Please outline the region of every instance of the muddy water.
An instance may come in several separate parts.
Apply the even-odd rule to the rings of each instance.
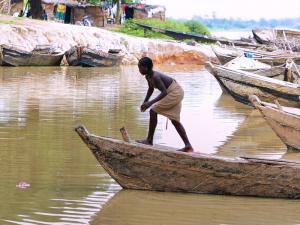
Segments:
[[[10,68],[0,67],[0,194],[0,224],[109,224],[113,225],[122,224],[138,225],[145,224],[300,224],[300,202],[290,200],[165,193],[134,191],[123,191],[103,170],[80,140],[73,129],[76,124],[82,123],[93,133],[120,138],[119,128],[125,125],[132,138],[142,138],[146,136],[148,124],[148,113],[141,113],[138,108],[145,96],[147,85],[135,66],[115,68],[74,68],[70,67],[44,68]],[[201,67],[162,66],[157,68],[175,78],[183,87],[185,91],[182,114],[182,122],[195,149],[203,153],[233,157],[243,155],[279,159],[300,160],[298,153],[287,152],[285,147],[268,126],[258,113],[251,108],[236,102],[229,96],[223,94],[214,78]],[[182,142],[170,122],[166,128],[166,119],[160,116],[154,142],[178,148],[182,147]]]

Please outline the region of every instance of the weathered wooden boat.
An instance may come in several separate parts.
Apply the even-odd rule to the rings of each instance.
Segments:
[[[112,138],[97,136],[89,133],[83,126],[79,125],[74,129],[91,151],[101,165],[117,183],[126,189],[132,189],[158,191],[183,192],[214,194],[220,194],[250,196],[285,198],[300,198],[300,162],[295,161],[273,160],[242,157],[244,158],[227,158],[195,153],[189,153],[179,152],[161,147],[150,146],[131,142],[126,142]]]
[[[237,49],[221,47],[219,46],[211,46],[212,50],[218,59],[221,65],[223,65],[229,62],[238,57],[240,57],[244,55],[244,52],[237,50]]]
[[[135,23],[139,26],[142,27],[146,32],[147,30],[163,34],[173,38],[177,40],[194,39],[192,40],[208,43],[214,43],[218,42],[222,44],[226,44],[230,45],[241,46],[252,48],[257,48],[261,46],[261,45],[252,42],[247,39],[247,41],[245,41],[246,39],[245,38],[240,40],[232,40],[224,38],[208,36],[208,35],[197,34],[184,32],[175,31],[173,30],[160,28],[147,25],[143,24]]]
[[[69,66],[81,66],[80,60],[81,52],[82,47],[78,46],[75,46],[71,47],[67,52],[66,50],[65,56]]]
[[[292,29],[281,29],[263,28],[259,28],[257,29],[253,29],[252,31],[254,39],[260,44],[274,45],[281,49],[286,49],[295,51],[299,51],[300,49],[300,30]]]
[[[283,106],[261,101],[256,95],[250,95],[249,99],[255,108],[259,110],[267,122],[280,139],[285,143],[288,149],[296,150],[300,150],[300,108],[284,107]]]
[[[227,68],[227,67],[218,65],[214,65],[209,62],[206,64],[206,68],[217,80],[224,91],[229,93],[234,99],[245,104],[249,104],[248,95],[256,95],[264,101],[273,101],[277,99],[284,104],[288,106],[300,106],[300,85],[296,83],[293,83],[271,78],[248,72],[245,71]]]
[[[288,60],[293,60],[296,64],[300,64],[300,54],[298,53],[281,50],[273,51],[271,52],[263,50],[254,50],[250,49],[233,47],[229,46],[224,47],[218,46],[212,46],[212,49],[218,59],[223,66],[225,64],[237,57],[241,56],[245,56],[250,57],[261,62],[274,66],[283,65]]]
[[[226,67],[232,69],[242,70],[245,71],[250,72],[264,76],[270,77],[281,80],[285,80],[291,82],[298,82],[298,81],[300,77],[300,73],[297,65],[292,61],[287,60],[286,64],[276,66],[272,66],[268,64],[260,62],[257,60],[243,56],[239,56],[225,64],[223,65]],[[289,70],[290,74],[287,74]],[[287,76],[289,75],[290,77]]]
[[[51,48],[43,48],[39,47],[39,46],[31,51],[26,51],[21,49],[14,46],[1,45],[2,51],[2,65],[15,66],[59,66],[64,55],[64,52],[57,49]]]
[[[65,55],[67,61],[70,66],[77,66],[98,67],[102,67],[115,66],[120,65],[121,62],[124,56],[120,51],[120,50],[113,49],[106,52],[100,49],[93,49],[85,47],[79,46],[75,46],[68,50]]]
[[[223,65],[231,69],[236,69],[254,73],[269,77],[281,77],[281,75],[284,75],[285,70],[285,66],[271,66],[267,64],[258,61],[252,58],[248,58],[243,56],[239,56],[225,64]],[[279,78],[277,79],[282,79],[283,81],[283,78]]]

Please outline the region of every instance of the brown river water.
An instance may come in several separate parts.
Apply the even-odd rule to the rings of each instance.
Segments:
[[[74,131],[76,124],[84,124],[91,133],[120,138],[119,128],[125,125],[131,137],[138,139],[146,136],[148,125],[148,112],[140,113],[139,107],[145,96],[147,88],[146,80],[139,74],[136,66],[114,68],[84,68],[66,67],[42,68],[26,67],[12,68],[0,67],[0,200],[0,224],[19,224],[23,225],[44,224],[68,225],[75,224],[128,225],[201,225],[215,224],[220,225],[300,224],[300,200],[295,200],[174,193],[170,193],[124,190],[107,175]],[[181,118],[193,146],[199,152],[227,157],[248,156],[278,159],[300,160],[300,153],[287,152],[285,147],[257,112],[250,107],[234,101],[230,96],[223,94],[215,78],[201,67],[169,65],[156,68],[175,78],[185,90],[185,96]],[[184,145],[170,122],[166,128],[166,118],[159,117],[154,143],[180,148]],[[24,182],[24,189],[19,183]]]

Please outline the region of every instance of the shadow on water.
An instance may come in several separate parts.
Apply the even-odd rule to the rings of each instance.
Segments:
[[[230,95],[226,94],[222,94],[219,99],[216,103],[216,107],[221,108],[225,111],[227,111],[231,114],[240,114],[243,118],[239,124],[234,132],[229,136],[224,144],[218,147],[216,155],[232,157],[245,156],[258,157],[262,158],[277,159],[283,158],[281,159],[299,160],[300,158],[295,151],[287,151],[286,147],[283,143],[270,127],[259,111],[250,106],[245,105],[241,103],[235,102]]]

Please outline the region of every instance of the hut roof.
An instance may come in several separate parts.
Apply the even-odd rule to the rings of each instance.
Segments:
[[[165,6],[159,5],[155,5],[139,4],[126,4],[127,7],[131,7],[136,9],[140,9],[143,10],[148,11],[156,9],[161,9],[159,10],[164,11],[166,10]]]
[[[43,0],[41,1],[45,4],[56,4],[61,3],[59,4],[64,4],[71,7],[98,7],[100,6],[89,4],[84,4],[80,3],[75,0]]]
[[[65,4],[71,6],[77,6],[79,3],[75,0],[42,0],[43,3],[48,4],[59,4],[57,3]]]

